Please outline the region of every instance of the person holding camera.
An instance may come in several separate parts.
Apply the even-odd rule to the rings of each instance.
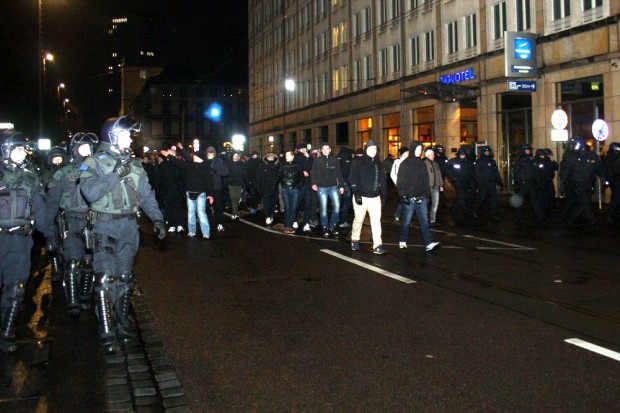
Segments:
[[[365,154],[359,159],[352,163],[349,175],[349,180],[354,199],[353,206],[355,216],[352,227],[351,242],[351,247],[353,251],[360,250],[359,241],[364,220],[367,212],[369,214],[373,241],[373,252],[380,255],[384,254],[385,250],[382,245],[382,230],[381,223],[382,203],[387,197],[386,176],[383,164],[377,156],[378,149],[374,141],[368,140],[366,147]]]
[[[434,241],[429,226],[427,213],[428,205],[428,200],[431,194],[429,183],[429,175],[427,167],[421,157],[423,150],[423,146],[421,142],[417,141],[413,141],[410,147],[410,156],[401,162],[398,174],[398,179],[396,183],[398,194],[400,196],[403,209],[403,214],[401,219],[399,241],[399,249],[407,248],[407,242],[409,235],[409,227],[414,211],[418,220],[427,252],[433,251],[439,247],[441,243]]]

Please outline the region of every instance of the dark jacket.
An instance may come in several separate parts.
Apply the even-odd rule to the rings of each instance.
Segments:
[[[353,194],[369,198],[380,196],[384,199],[387,198],[386,176],[384,166],[380,159],[376,155],[373,159],[365,153],[363,157],[355,162],[352,162],[349,176],[349,180]]]
[[[303,172],[301,166],[294,162],[285,162],[280,164],[279,175],[279,181],[282,188],[290,188],[299,189],[304,183],[304,177]]]
[[[311,175],[311,181],[312,185],[316,185],[319,187],[331,187],[335,186],[344,188],[344,178],[343,178],[339,160],[335,157],[331,155],[326,157],[321,155],[314,160]]]
[[[340,161],[341,171],[345,182],[349,182],[349,176],[351,168],[351,165],[354,159],[353,156],[353,152],[350,148],[342,147],[339,152],[337,156],[338,160]]]
[[[246,162],[247,177],[249,186],[250,185],[255,186],[255,183],[257,171],[261,163],[261,161],[257,156],[256,158],[252,157]]]
[[[247,169],[245,163],[239,160],[240,161],[232,161],[228,163],[228,168],[229,172],[228,177],[228,186],[244,186],[248,183],[247,173]]]
[[[456,186],[468,188],[472,187],[473,173],[473,167],[471,163],[467,157],[463,158],[460,158],[459,154],[461,151],[460,149],[456,156],[448,161],[447,175],[451,182]]]
[[[260,164],[257,170],[256,176],[255,187],[262,195],[271,195],[275,192],[279,174],[278,155],[271,153],[263,156],[263,163]],[[274,156],[275,160],[271,162],[266,161],[269,155]]]
[[[158,194],[175,194],[184,192],[186,184],[185,183],[185,175],[183,170],[167,159],[160,164],[155,173],[153,187]]]
[[[493,186],[502,184],[502,182],[498,167],[496,162],[491,156],[481,155],[476,162],[474,170],[474,176],[476,181],[478,185],[491,185]]]
[[[215,191],[220,191],[223,189],[222,178],[228,176],[229,172],[228,168],[222,159],[217,157],[210,160],[207,158],[205,158],[205,163],[211,168],[212,172],[213,182],[213,186]]]
[[[304,176],[304,185],[309,187],[311,184],[311,180],[310,176],[312,169],[314,158],[310,155],[306,157],[303,153],[299,152],[295,155],[294,162],[301,166],[303,172],[307,172],[309,176]]]
[[[172,164],[184,170],[187,178],[185,179],[187,191],[197,193],[206,193],[207,196],[213,196],[214,191],[213,186],[213,179],[212,172],[203,161],[203,163],[199,163],[192,161],[183,161],[179,160],[173,156],[169,155],[167,158]]]
[[[398,173],[397,185],[396,185],[399,196],[404,197],[430,197],[431,193],[429,183],[430,180],[427,167],[422,159],[415,157],[415,148],[420,145],[418,142],[414,142],[410,147],[410,156],[401,162]]]

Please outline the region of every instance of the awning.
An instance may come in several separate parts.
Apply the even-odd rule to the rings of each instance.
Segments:
[[[479,96],[479,88],[465,86],[458,84],[446,84],[439,81],[435,81],[404,89],[403,91],[409,93],[418,99],[434,99],[449,102],[473,99]]]

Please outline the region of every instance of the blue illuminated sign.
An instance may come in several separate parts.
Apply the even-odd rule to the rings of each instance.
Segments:
[[[535,92],[536,90],[536,82],[534,81],[508,81],[508,90],[512,91],[527,92]]]
[[[528,60],[532,59],[533,49],[533,44],[532,39],[524,38],[520,38],[518,37],[514,39],[514,51],[515,59]]]
[[[440,76],[440,81],[445,84],[451,84],[458,83],[469,80],[476,79],[473,68],[471,68],[452,74]]]

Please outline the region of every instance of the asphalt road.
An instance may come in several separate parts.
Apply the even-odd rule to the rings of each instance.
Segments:
[[[412,229],[408,250],[398,250],[397,227],[385,217],[383,241],[388,253],[381,257],[370,252],[370,227],[364,227],[362,251],[352,253],[346,233],[340,240],[325,240],[318,236],[283,235],[276,226],[269,230],[259,218],[245,215],[240,223],[226,223],[226,231],[209,240],[191,239],[175,234],[160,243],[149,234],[150,226],[146,226],[135,275],[194,412],[620,412],[620,272],[617,252],[620,245],[618,227],[604,226],[596,233],[566,228],[559,222],[517,225],[511,220],[511,211],[502,210],[501,222],[453,222],[443,215],[447,224],[434,232],[443,248],[430,254],[423,251],[419,230]]]

